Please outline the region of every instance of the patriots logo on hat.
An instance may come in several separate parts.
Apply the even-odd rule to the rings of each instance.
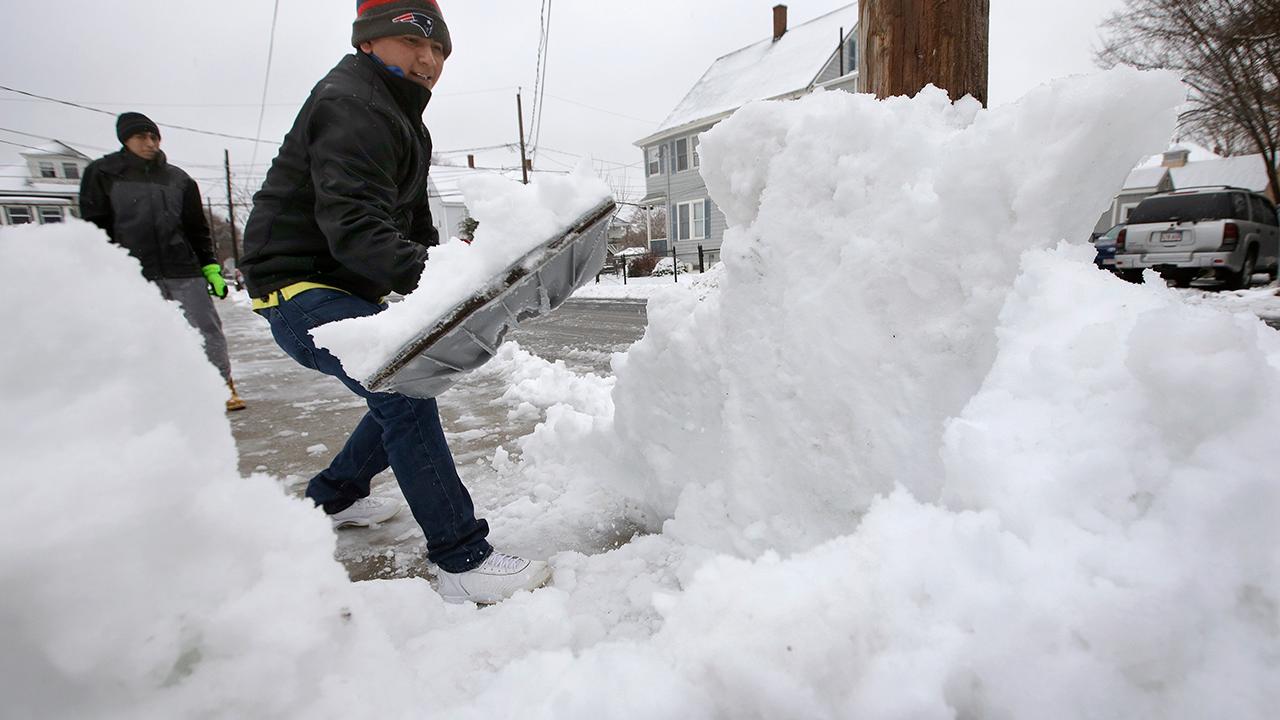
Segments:
[[[434,27],[434,21],[429,15],[419,12],[408,12],[392,18],[392,22],[397,23],[409,23],[419,28],[423,33],[424,37],[431,37]]]

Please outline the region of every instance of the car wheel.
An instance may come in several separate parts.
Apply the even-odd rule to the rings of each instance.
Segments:
[[[1135,270],[1126,270],[1116,271],[1116,273],[1121,279],[1134,284],[1143,284],[1143,271],[1139,269]]]
[[[1256,248],[1251,248],[1248,253],[1241,269],[1238,273],[1231,273],[1225,279],[1225,283],[1228,290],[1238,290],[1246,288],[1250,285],[1253,273],[1256,266]]]

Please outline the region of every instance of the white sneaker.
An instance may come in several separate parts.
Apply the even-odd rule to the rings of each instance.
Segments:
[[[469,601],[479,604],[494,604],[510,597],[516,592],[536,589],[542,586],[550,579],[551,569],[546,562],[529,560],[495,551],[476,568],[462,573],[453,573],[438,570],[438,590],[445,602],[458,603]]]
[[[390,498],[365,497],[356,501],[349,507],[339,512],[329,516],[335,529],[350,526],[357,526],[366,527],[386,521],[397,515],[400,510],[400,502]]]

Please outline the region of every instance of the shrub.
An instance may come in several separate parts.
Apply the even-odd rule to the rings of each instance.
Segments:
[[[628,264],[628,275],[632,277],[645,277],[651,275],[655,266],[661,258],[653,254],[638,256],[630,260]]]

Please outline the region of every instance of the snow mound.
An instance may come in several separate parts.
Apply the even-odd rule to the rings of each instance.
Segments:
[[[1180,87],[1169,77],[1121,71],[1044,86],[1012,105],[984,112],[970,97],[953,104],[932,86],[911,99],[822,92],[795,102],[751,104],[703,136],[709,161],[701,168],[712,196],[728,218],[719,293],[650,304],[650,331],[618,370],[615,424],[620,446],[638,448],[620,487],[683,540],[749,556],[768,549],[795,551],[850,532],[873,499],[901,484],[925,502],[939,499],[944,471],[939,451],[947,419],[958,415],[980,387],[996,356],[995,325],[1025,252],[1087,237],[1099,209],[1107,206],[1118,181],[1142,154],[1163,145]],[[1125,114],[1105,111],[1123,103]]]
[[[139,264],[86,222],[60,226],[0,228],[0,318],[9,341],[0,344],[0,457],[4,458],[0,482],[6,501],[0,508],[7,539],[0,548],[0,611],[3,714],[14,717],[188,717],[216,711],[226,717],[283,716],[318,703],[328,673],[357,673],[356,658],[386,658],[387,643],[375,632],[359,632],[362,606],[333,554],[333,536],[326,517],[308,504],[288,497],[266,476],[239,477],[236,451],[223,406],[227,389],[202,352],[200,335],[143,278]],[[332,702],[358,714],[363,694],[387,691],[395,676],[382,675]]]
[[[590,172],[589,164],[583,162],[572,174],[545,176],[528,185],[496,175],[480,175],[463,180],[462,189],[469,210],[478,223],[472,244],[450,241],[432,249],[416,291],[378,315],[340,321],[312,330],[317,345],[328,348],[342,363],[348,376],[365,380],[393,358],[401,348],[525,255],[575,223],[581,216],[611,196],[608,187]]]

